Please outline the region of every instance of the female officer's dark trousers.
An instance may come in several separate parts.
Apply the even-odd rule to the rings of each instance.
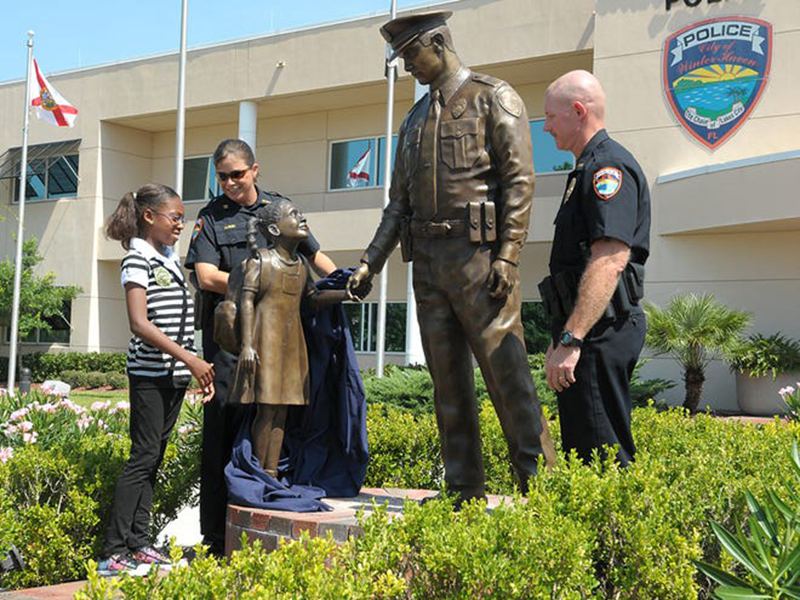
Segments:
[[[178,417],[187,386],[176,386],[171,377],[144,377],[129,375],[130,419],[130,433],[131,445],[130,456],[117,482],[113,504],[104,542],[103,557],[140,548],[150,543],[150,516],[157,471],[162,461],[170,433]]]

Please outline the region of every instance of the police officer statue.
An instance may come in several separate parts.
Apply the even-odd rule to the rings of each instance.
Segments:
[[[644,342],[646,323],[639,301],[643,293],[644,265],[649,253],[650,203],[647,181],[638,163],[626,149],[608,136],[604,128],[605,95],[597,78],[585,71],[573,71],[552,82],[545,94],[545,130],[553,136],[559,149],[571,151],[576,158],[575,169],[571,172],[557,217],[550,262],[550,276],[540,284],[541,296],[551,317],[553,340],[547,352],[546,372],[548,384],[557,392],[564,451],[574,450],[588,463],[594,449],[617,444],[617,460],[624,466],[634,459],[635,449],[630,426],[631,412],[630,379]]]
[[[381,270],[399,239],[405,261],[413,259],[413,282],[424,351],[435,387],[435,403],[447,489],[457,495],[456,502],[485,497],[485,482],[470,350],[476,357],[501,424],[523,493],[530,477],[536,474],[538,457],[551,444],[528,367],[520,315],[521,304],[518,265],[521,250],[526,240],[534,183],[531,142],[525,106],[517,93],[504,81],[472,72],[457,57],[446,22],[450,11],[395,18],[380,29],[393,48],[393,57],[403,57],[406,70],[431,91],[412,107],[400,128],[389,202],[376,233],[349,282],[355,288]]]
[[[230,138],[219,144],[213,156],[216,174],[223,192],[199,212],[185,263],[187,268],[193,270],[192,279],[202,292],[197,312],[203,334],[203,358],[215,365],[215,395],[204,407],[200,486],[200,518],[203,537],[212,554],[221,556],[224,552],[225,523],[227,506],[227,489],[224,477],[224,467],[229,461],[234,440],[244,415],[235,398],[229,398],[237,357],[220,349],[213,338],[213,316],[216,305],[225,298],[229,273],[251,255],[247,240],[247,225],[258,209],[270,203],[278,195],[264,192],[256,186],[259,168],[252,150],[245,141]],[[327,275],[336,268],[333,262],[321,251],[315,238],[311,234],[298,248],[318,274]],[[262,232],[257,232],[256,245],[265,248],[268,242]]]

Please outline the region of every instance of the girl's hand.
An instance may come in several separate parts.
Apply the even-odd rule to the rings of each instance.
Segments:
[[[207,386],[202,388],[203,394],[200,400],[201,403],[204,404],[208,403],[213,397],[215,393],[215,388],[213,382]]]
[[[197,357],[194,357],[187,365],[190,371],[200,384],[204,391],[211,386],[213,389],[214,369],[213,365]]]

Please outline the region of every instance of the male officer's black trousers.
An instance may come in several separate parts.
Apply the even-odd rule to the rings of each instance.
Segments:
[[[613,320],[602,320],[595,325],[587,336],[581,349],[581,355],[574,373],[576,381],[558,395],[562,443],[565,452],[575,449],[582,460],[588,463],[591,459],[593,449],[600,449],[603,445],[618,446],[617,459],[623,467],[634,459],[635,447],[631,431],[631,411],[632,407],[629,385],[632,374],[644,343],[646,327],[645,314],[639,309],[625,318]]]

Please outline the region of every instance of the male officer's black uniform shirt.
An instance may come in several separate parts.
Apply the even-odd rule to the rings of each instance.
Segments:
[[[274,192],[265,192],[257,188],[258,194],[257,201],[249,207],[241,206],[223,195],[217,197],[201,210],[195,224],[185,264],[186,268],[193,269],[196,263],[208,263],[216,266],[223,272],[231,272],[235,266],[247,258],[251,254],[246,241],[247,222],[256,215],[257,210],[281,195]],[[308,238],[299,244],[298,251],[309,260],[320,248],[319,243],[310,233]],[[256,238],[259,247],[267,247],[267,240],[259,229]],[[216,301],[221,300],[222,296],[217,295]]]
[[[555,221],[556,226],[549,264],[551,275],[564,271],[583,271],[593,242],[601,238],[612,238],[624,243],[631,248],[631,262],[644,264],[649,254],[650,198],[646,179],[637,161],[625,148],[609,137],[605,130],[600,130],[591,139],[578,159],[575,168],[569,176],[565,193]]]

